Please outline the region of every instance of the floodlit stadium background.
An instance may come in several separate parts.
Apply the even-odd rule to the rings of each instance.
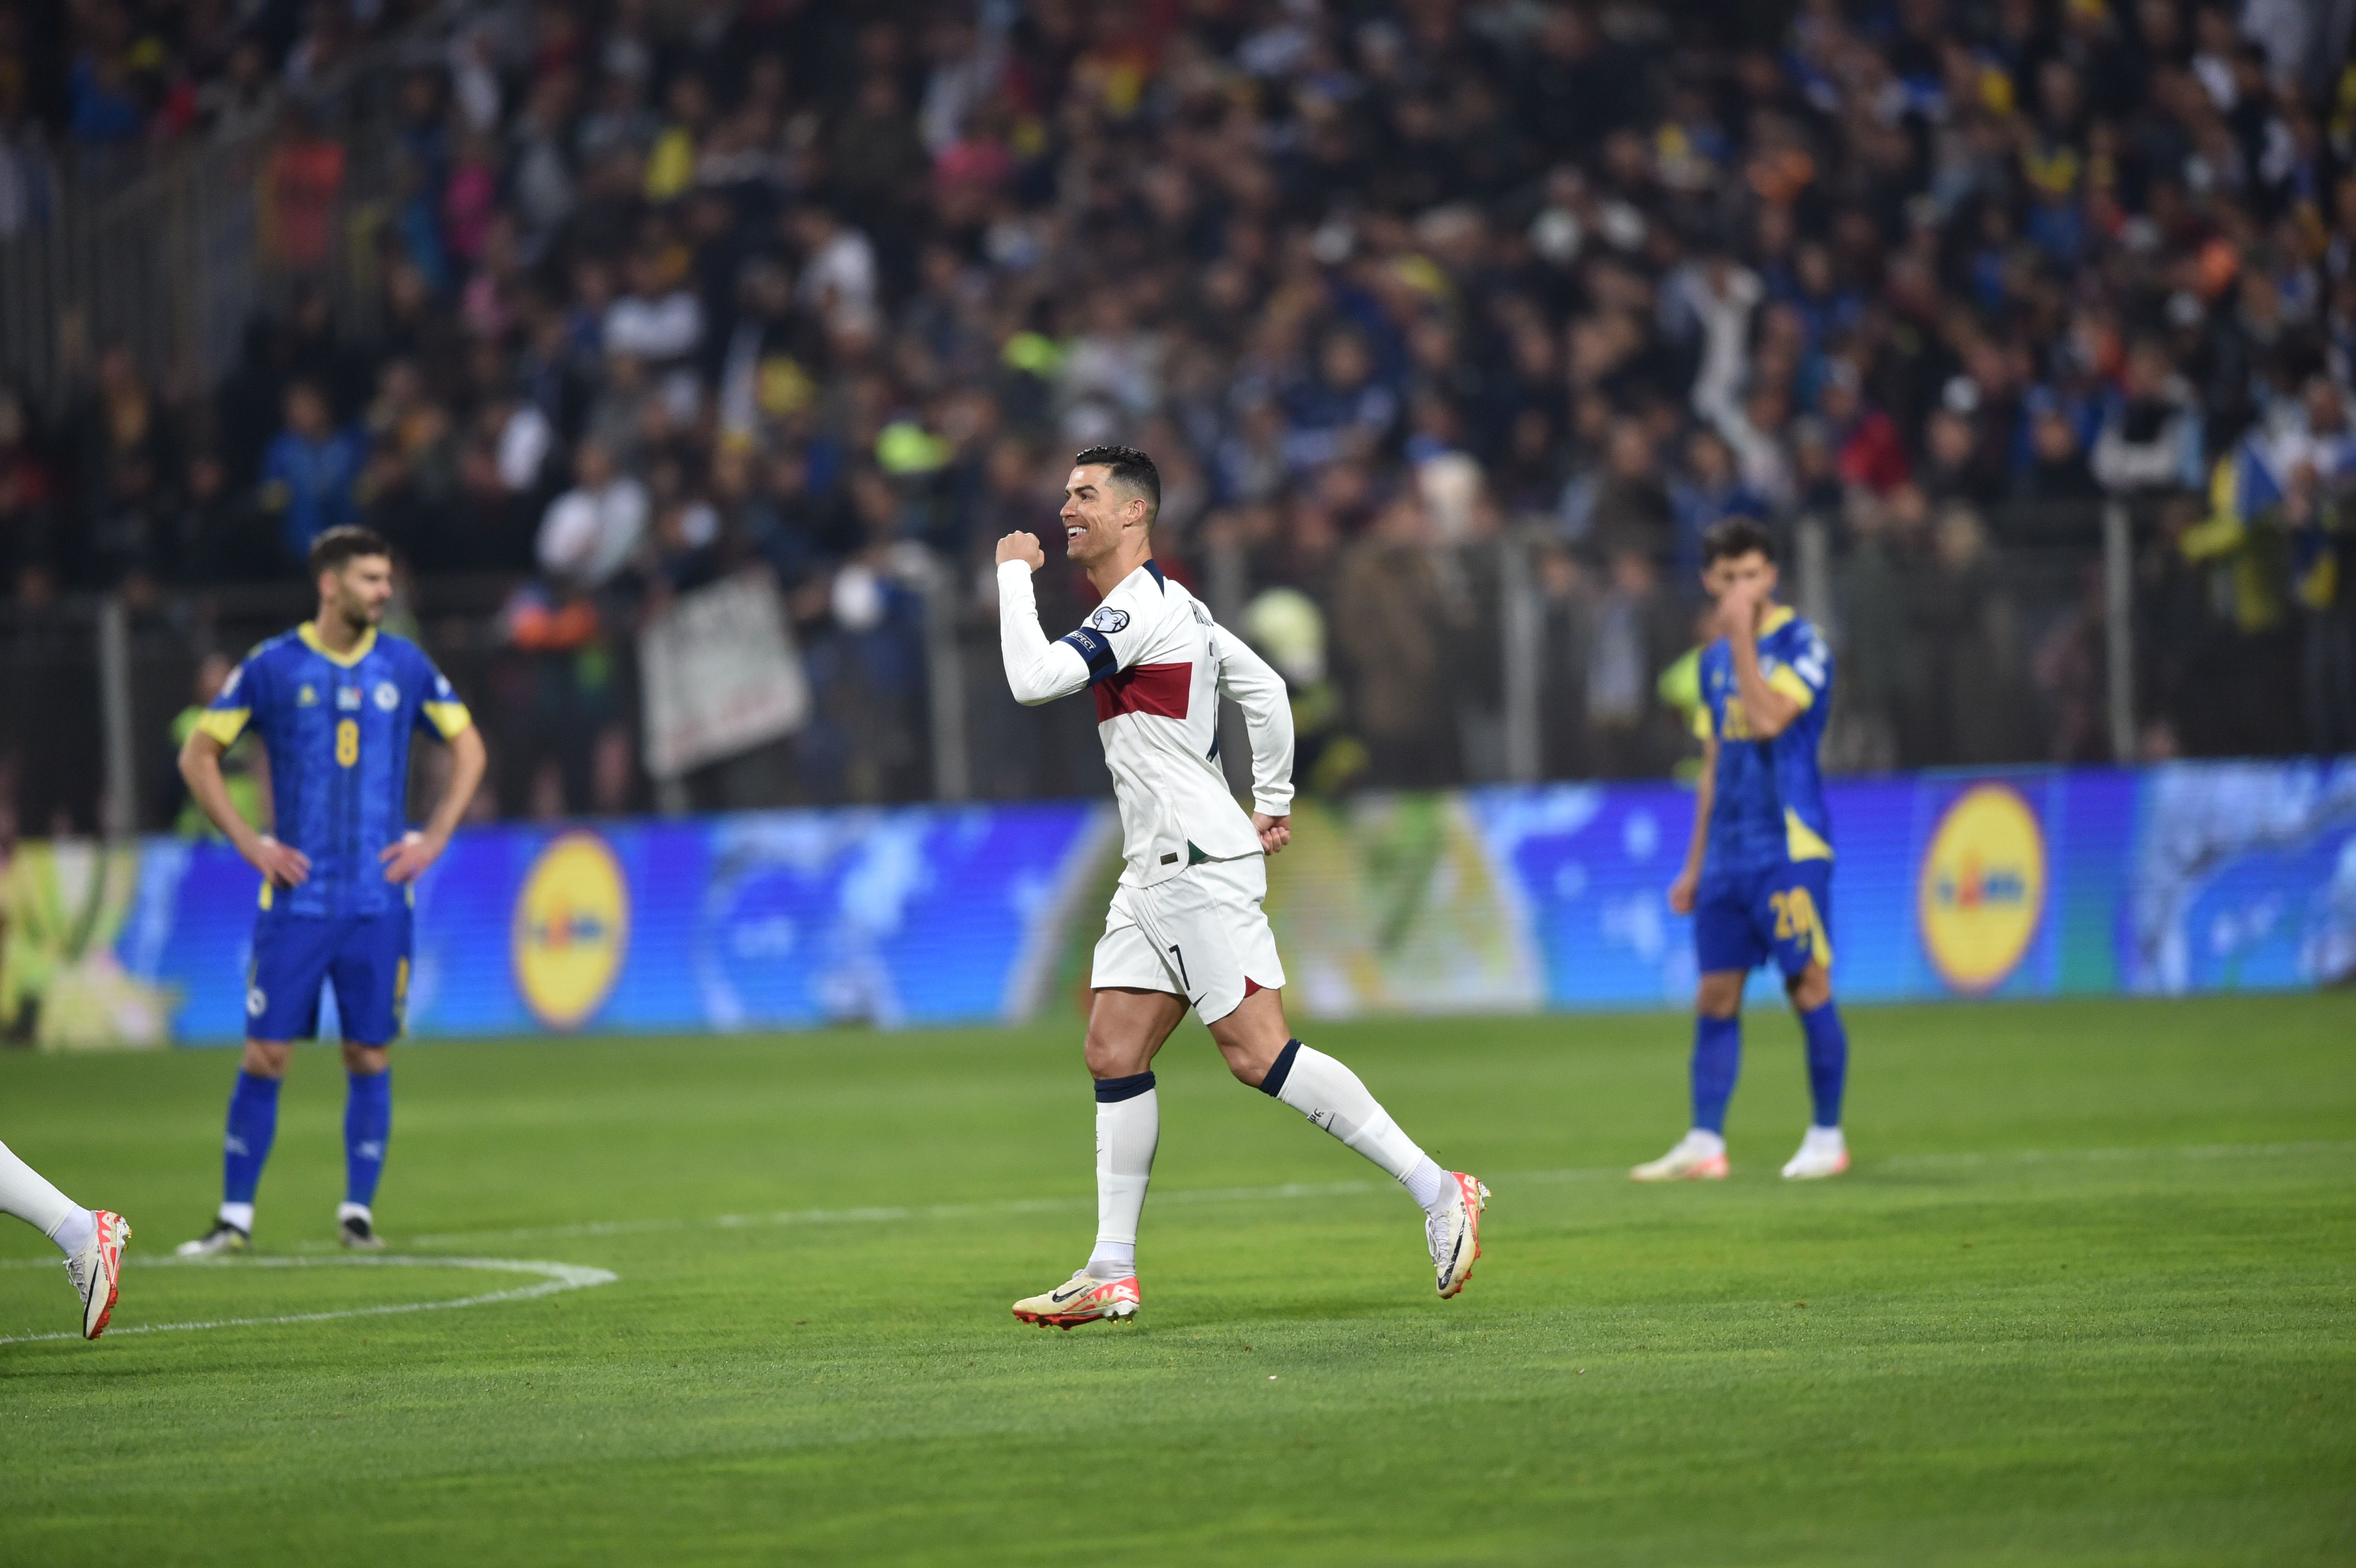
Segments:
[[[493,750],[482,819],[423,888],[415,1029],[445,1033],[989,1020],[1066,1005],[1113,860],[1087,709],[1018,709],[998,673],[989,549],[1010,528],[1048,534],[1044,614],[1076,623],[1087,589],[1054,555],[1053,508],[1070,451],[1108,438],[1147,445],[1165,474],[1159,556],[1286,673],[1301,732],[1301,840],[1275,868],[1270,905],[1308,1013],[1669,1004],[1691,981],[1685,927],[1658,901],[1685,833],[1696,539],[1718,517],[1761,516],[1783,542],[1786,592],[1836,643],[1837,959],[1855,997],[2331,985],[2356,972],[2356,682],[2350,402],[2356,318],[2356,93],[2346,5],[1637,5],[1135,4],[149,6],[0,5],[0,1030],[44,1045],[234,1036],[252,876],[194,837],[171,765],[184,711],[250,643],[308,613],[299,547],[333,521],[369,521],[403,552],[397,619],[460,685]]]

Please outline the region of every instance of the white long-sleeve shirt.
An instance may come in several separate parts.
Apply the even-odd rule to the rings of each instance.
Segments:
[[[1181,873],[1194,859],[1236,859],[1262,852],[1249,818],[1233,799],[1217,761],[1218,698],[1234,699],[1245,715],[1253,754],[1254,805],[1264,816],[1290,816],[1292,800],[1293,728],[1284,682],[1244,641],[1216,624],[1200,602],[1149,560],[1115,586],[1080,628],[1051,643],[1040,625],[1030,570],[1021,562],[1001,562],[999,571],[1002,656],[1012,695],[1026,707],[1091,690],[1124,832],[1124,884],[1149,887]]]

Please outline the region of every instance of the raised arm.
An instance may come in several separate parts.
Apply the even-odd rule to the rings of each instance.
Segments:
[[[1002,658],[1011,690],[1017,702],[1033,707],[1087,688],[1090,674],[1087,659],[1067,642],[1049,642],[1040,625],[1031,574],[1044,560],[1035,538],[1028,534],[1010,535],[999,544],[998,578]],[[1027,541],[1027,553],[1015,541]]]
[[[1282,677],[1237,635],[1214,624],[1209,641],[1218,663],[1219,693],[1236,701],[1244,713],[1252,752],[1254,826],[1260,830],[1264,848],[1275,853],[1289,837],[1288,820],[1293,802],[1294,731],[1288,693]]]

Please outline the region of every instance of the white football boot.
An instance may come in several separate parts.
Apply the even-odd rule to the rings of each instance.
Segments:
[[[1060,1287],[1014,1303],[1012,1312],[1019,1320],[1042,1327],[1069,1329],[1078,1324],[1100,1320],[1124,1322],[1132,1321],[1141,1303],[1141,1290],[1134,1272],[1112,1280],[1096,1278],[1084,1267]]]
[[[1798,1150],[1782,1168],[1783,1178],[1789,1179],[1810,1179],[1828,1178],[1845,1173],[1851,1164],[1840,1127],[1820,1127],[1812,1125],[1808,1129]]]
[[[1629,1173],[1632,1179],[1642,1182],[1725,1179],[1730,1170],[1723,1136],[1695,1127],[1660,1158],[1633,1167]]]
[[[1480,1231],[1481,1218],[1491,1192],[1472,1176],[1457,1172],[1448,1172],[1451,1200],[1440,1214],[1427,1219],[1427,1238],[1435,1272],[1436,1289],[1440,1298],[1451,1298],[1462,1291],[1481,1254]]]
[[[82,1337],[94,1341],[105,1329],[117,1301],[123,1251],[132,1234],[131,1226],[116,1212],[97,1210],[92,1240],[81,1249],[66,1259],[65,1268],[83,1304]]]

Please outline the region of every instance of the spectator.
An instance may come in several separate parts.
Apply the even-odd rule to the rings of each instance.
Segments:
[[[299,379],[286,390],[284,427],[264,453],[261,473],[262,507],[277,515],[287,563],[298,564],[306,558],[311,540],[327,528],[354,522],[356,486],[366,454],[366,442],[358,431],[337,428],[325,390],[316,382]]]
[[[1424,507],[1413,496],[1403,495],[1387,506],[1371,532],[1346,552],[1333,595],[1336,649],[1355,667],[1354,727],[1368,749],[1367,783],[1385,787],[1426,788],[1454,783],[1461,777],[1455,731],[1456,696],[1449,667],[1452,644],[1464,624],[1435,565]]]
[[[552,502],[541,526],[535,549],[541,569],[562,581],[591,592],[606,586],[634,560],[647,533],[650,509],[647,489],[636,478],[618,471],[605,445],[586,441],[575,453],[576,485]]]
[[[2093,475],[2106,489],[2120,495],[2195,489],[2201,483],[2202,422],[2187,383],[2176,372],[2162,341],[2149,336],[2137,340],[2127,356],[2124,387],[2108,403],[2092,458]]]

